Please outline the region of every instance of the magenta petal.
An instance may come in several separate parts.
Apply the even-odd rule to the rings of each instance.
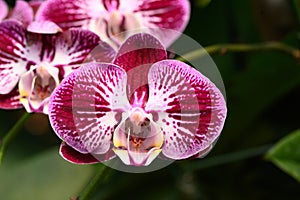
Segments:
[[[111,150],[110,154],[98,155],[87,154],[83,154],[75,150],[63,142],[60,147],[60,149],[59,151],[61,156],[66,160],[72,163],[77,164],[92,164],[101,162],[109,160],[116,156],[114,154]]]
[[[147,85],[147,76],[149,68],[152,64],[156,62],[161,60],[166,59],[167,55],[165,49],[159,41],[159,40],[149,34],[144,33],[140,33],[134,35],[130,37],[123,43],[118,52],[113,63],[123,68],[127,72],[128,80],[128,84],[127,93],[130,100],[131,104],[138,100],[134,97],[143,98],[142,101],[146,101],[148,93],[146,85]],[[137,94],[134,94],[136,90]]]
[[[62,30],[59,26],[54,23],[50,21],[35,21],[31,23],[30,23],[28,27],[27,26],[27,31],[35,33],[46,34],[55,34],[59,32],[62,32]]]
[[[158,37],[163,43],[164,45],[169,46],[173,42],[174,42],[187,25],[190,17],[190,5],[188,0],[167,0],[169,1],[162,0],[150,1],[146,0],[142,0],[139,4],[136,4],[135,13],[140,19],[144,27],[149,28],[151,33]],[[174,31],[167,31],[169,30],[176,30]]]
[[[148,64],[152,64],[156,62],[167,58],[166,50],[165,49],[158,39],[151,35],[146,33],[140,33],[134,35],[130,37],[121,45],[114,61],[114,65],[115,64],[123,68],[127,73],[134,68],[140,67]],[[142,71],[147,74],[147,70]]]
[[[18,81],[21,74],[26,71],[26,61],[27,59],[25,53],[26,43],[25,30],[22,25],[15,21],[5,21],[0,24],[0,82],[0,94],[7,94],[16,86]]]
[[[76,150],[82,153],[104,154],[108,152],[112,144],[112,136],[115,127],[118,123],[122,111],[127,110],[129,106],[125,91],[126,83],[126,73],[120,68],[114,65],[90,63],[82,66],[65,78],[57,89],[53,93],[50,99],[49,108],[49,116],[51,124],[56,134],[70,146]]]
[[[14,19],[18,21],[22,22],[22,23],[25,27],[33,21],[33,18],[34,16],[32,7],[25,1],[21,0],[17,0],[14,8],[10,17],[10,19]]]
[[[8,94],[2,95],[0,95],[0,108],[3,109],[16,109],[21,108],[23,107],[21,103],[20,102],[20,97],[17,86]]]
[[[162,151],[165,156],[174,159],[182,159],[190,157],[201,152],[206,152],[210,146],[218,137],[223,127],[227,111],[224,98],[219,90],[210,80],[194,69],[182,62],[174,60],[166,60],[155,63],[150,69],[149,74],[149,99],[146,106],[147,111],[153,113],[157,113],[157,122],[161,127],[165,140]]]
[[[4,0],[0,0],[0,21],[1,21],[7,16],[8,12],[8,7],[5,1]]]
[[[48,0],[43,3],[38,10],[36,16],[36,20],[41,21],[45,20],[54,22],[58,25],[65,30],[74,27],[80,27],[84,26],[88,24],[93,15],[99,15],[100,1],[94,0],[75,0],[77,1],[71,0]]]

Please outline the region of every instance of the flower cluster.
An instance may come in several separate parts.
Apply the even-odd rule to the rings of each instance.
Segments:
[[[189,19],[190,6],[187,0],[77,0],[33,0],[29,2],[18,0],[15,6],[10,12],[4,1],[0,0],[0,71],[0,108],[7,109],[25,108],[27,112],[38,112],[49,114],[50,122],[56,134],[63,140],[60,150],[61,156],[71,162],[79,164],[103,162],[118,156],[125,165],[146,166],[158,157],[164,159],[183,159],[191,157],[201,157],[209,151],[221,132],[226,116],[226,107],[223,95],[213,83],[199,72],[183,62],[169,59],[165,48],[177,39],[186,26]]]

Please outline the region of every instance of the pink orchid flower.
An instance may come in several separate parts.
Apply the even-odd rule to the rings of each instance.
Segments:
[[[189,20],[190,12],[190,5],[188,0],[112,0],[49,0],[42,4],[37,13],[36,20],[41,21],[51,21],[57,24],[64,30],[74,27],[81,27],[92,31],[98,34],[102,39],[106,41],[110,40],[118,45],[124,41],[127,37],[129,35],[136,32],[140,29],[144,30],[148,28],[148,32],[157,37],[168,47],[180,34],[185,28]]]
[[[77,67],[77,64],[82,63],[87,57],[92,50],[96,47],[108,53],[114,54],[114,50],[107,47],[106,43],[102,42],[97,35],[87,30],[75,29],[71,29],[63,33],[59,32],[55,34],[41,34],[28,32],[21,23],[13,20],[11,21],[7,20],[0,23],[0,108],[7,109],[13,109],[20,108],[24,106],[27,112],[39,112],[48,113],[48,101],[51,93],[64,77]],[[99,58],[100,61],[109,62],[112,58],[108,57]]]
[[[83,65],[65,78],[52,94],[49,105],[49,116],[50,122],[55,132],[63,141],[60,150],[60,155],[69,162],[80,164],[96,163],[106,161],[118,156],[124,164],[135,166],[146,166],[152,163],[156,158],[177,160],[192,157],[201,157],[208,153],[219,136],[224,124],[227,111],[224,98],[219,89],[207,78],[198,71],[180,61],[167,59],[166,51],[157,38],[145,33],[139,33],[128,38],[120,47],[112,63],[91,63]]]
[[[21,0],[17,0],[15,6],[10,13],[7,5],[4,0],[0,0],[0,22],[6,18],[8,19],[12,19],[16,20],[20,22],[26,27],[33,21],[34,15],[33,8],[25,1]]]

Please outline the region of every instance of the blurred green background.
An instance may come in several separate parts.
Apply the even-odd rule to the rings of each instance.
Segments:
[[[158,171],[142,174],[130,174],[112,170],[112,174],[108,180],[98,188],[92,199],[138,199],[177,200],[182,199],[227,200],[299,199],[300,193],[300,183],[282,171],[270,162],[265,160],[263,154],[224,164],[219,163],[211,167],[203,167],[203,163],[207,159],[262,146],[275,144],[283,137],[300,128],[299,118],[300,108],[300,61],[285,53],[272,51],[264,52],[238,53],[230,53],[212,56],[222,75],[227,94],[228,116],[222,135],[210,154],[201,160],[178,161],[167,167]],[[77,196],[101,165],[85,166],[75,166],[64,161],[58,154],[58,148],[60,141],[52,131],[46,116],[35,114],[25,123],[21,133],[9,147],[0,171],[0,200],[62,200]],[[253,43],[269,41],[281,41],[296,48],[300,48],[299,15],[299,0],[192,0],[192,13],[190,22],[185,33],[205,47],[210,45],[222,43]],[[0,139],[14,124],[24,111],[8,111],[0,110]],[[11,6],[15,3],[10,1]]]

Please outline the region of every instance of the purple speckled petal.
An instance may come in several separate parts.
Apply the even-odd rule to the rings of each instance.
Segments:
[[[77,1],[71,0],[49,0],[42,3],[42,4],[37,12],[36,16],[36,20],[41,21],[45,20],[54,22],[60,26],[64,30],[71,28],[87,26],[90,22],[93,17],[98,17],[104,9],[103,5],[97,0],[75,0]]]
[[[5,1],[4,0],[0,0],[0,21],[1,21],[7,16],[8,12],[8,7]]]
[[[84,60],[93,49],[99,44],[100,40],[100,38],[95,34],[89,31],[80,29],[71,29],[71,30],[61,33],[57,38],[54,45],[55,50],[55,54],[53,59],[51,63],[54,65],[65,65],[69,64],[69,65],[82,63]]]
[[[148,71],[151,65],[156,62],[161,60],[166,59],[167,55],[165,49],[159,41],[159,40],[152,36],[148,34],[144,33],[140,33],[134,35],[130,37],[124,42],[120,48],[113,63],[123,68],[127,72],[128,80],[127,94],[131,104],[135,104],[139,101],[142,102],[146,102],[148,97],[147,81],[148,77],[147,78]]]
[[[167,157],[174,159],[184,159],[192,156],[200,152],[206,153],[211,144],[218,138],[223,127],[227,111],[224,98],[219,90],[210,80],[194,69],[182,62],[174,60],[166,60],[155,63],[150,69],[149,74],[149,100],[146,106],[146,111],[153,113],[155,122],[159,124],[164,135],[164,143],[162,152]]]
[[[59,32],[62,32],[62,30],[59,26],[54,23],[50,21],[35,21],[31,23],[30,23],[28,27],[27,26],[27,31],[35,33],[46,34],[55,34]]]
[[[20,102],[19,94],[18,89],[16,86],[9,94],[1,95],[0,96],[0,108],[3,109],[16,109],[21,108],[23,107],[21,103]]]
[[[26,71],[26,58],[25,53],[26,45],[25,30],[22,25],[15,21],[5,21],[0,24],[0,84],[0,94],[8,94],[16,86],[18,81],[21,74]]]
[[[16,4],[9,18],[12,19],[16,19],[14,20],[20,21],[26,28],[33,20],[33,18],[34,16],[32,7],[25,1],[21,0],[17,0],[16,3]]]
[[[137,17],[138,21],[141,22],[141,27],[149,29],[150,33],[158,37],[165,46],[169,46],[173,42],[174,42],[187,25],[190,17],[190,4],[188,0],[133,0],[129,2],[126,0],[120,0],[120,4],[119,9],[124,10],[128,13],[134,13],[135,17]],[[174,31],[167,31],[169,30],[176,30]]]
[[[64,159],[72,163],[77,164],[92,164],[101,162],[109,160],[115,157],[115,156],[114,152],[110,150],[109,153],[102,155],[89,154],[84,154],[77,151],[69,146],[65,143],[63,142],[60,147],[59,153]]]
[[[119,122],[123,111],[128,110],[130,106],[126,97],[126,74],[124,70],[114,65],[102,63],[90,63],[82,66],[63,80],[59,87],[55,90],[50,99],[49,108],[49,116],[51,124],[57,135],[62,139],[70,146],[81,153],[103,154],[108,152],[112,145],[112,135],[115,127]]]
[[[91,50],[87,55],[83,55],[83,59],[86,56],[85,60],[82,62],[85,63],[94,62],[111,63],[114,58],[116,54],[116,51],[108,44],[106,42],[100,41],[98,45]],[[73,64],[71,65],[65,65],[61,67],[61,72],[63,72],[62,77],[66,77],[69,74],[75,70],[80,67],[80,64]],[[87,49],[91,49],[91,48],[88,47]]]

